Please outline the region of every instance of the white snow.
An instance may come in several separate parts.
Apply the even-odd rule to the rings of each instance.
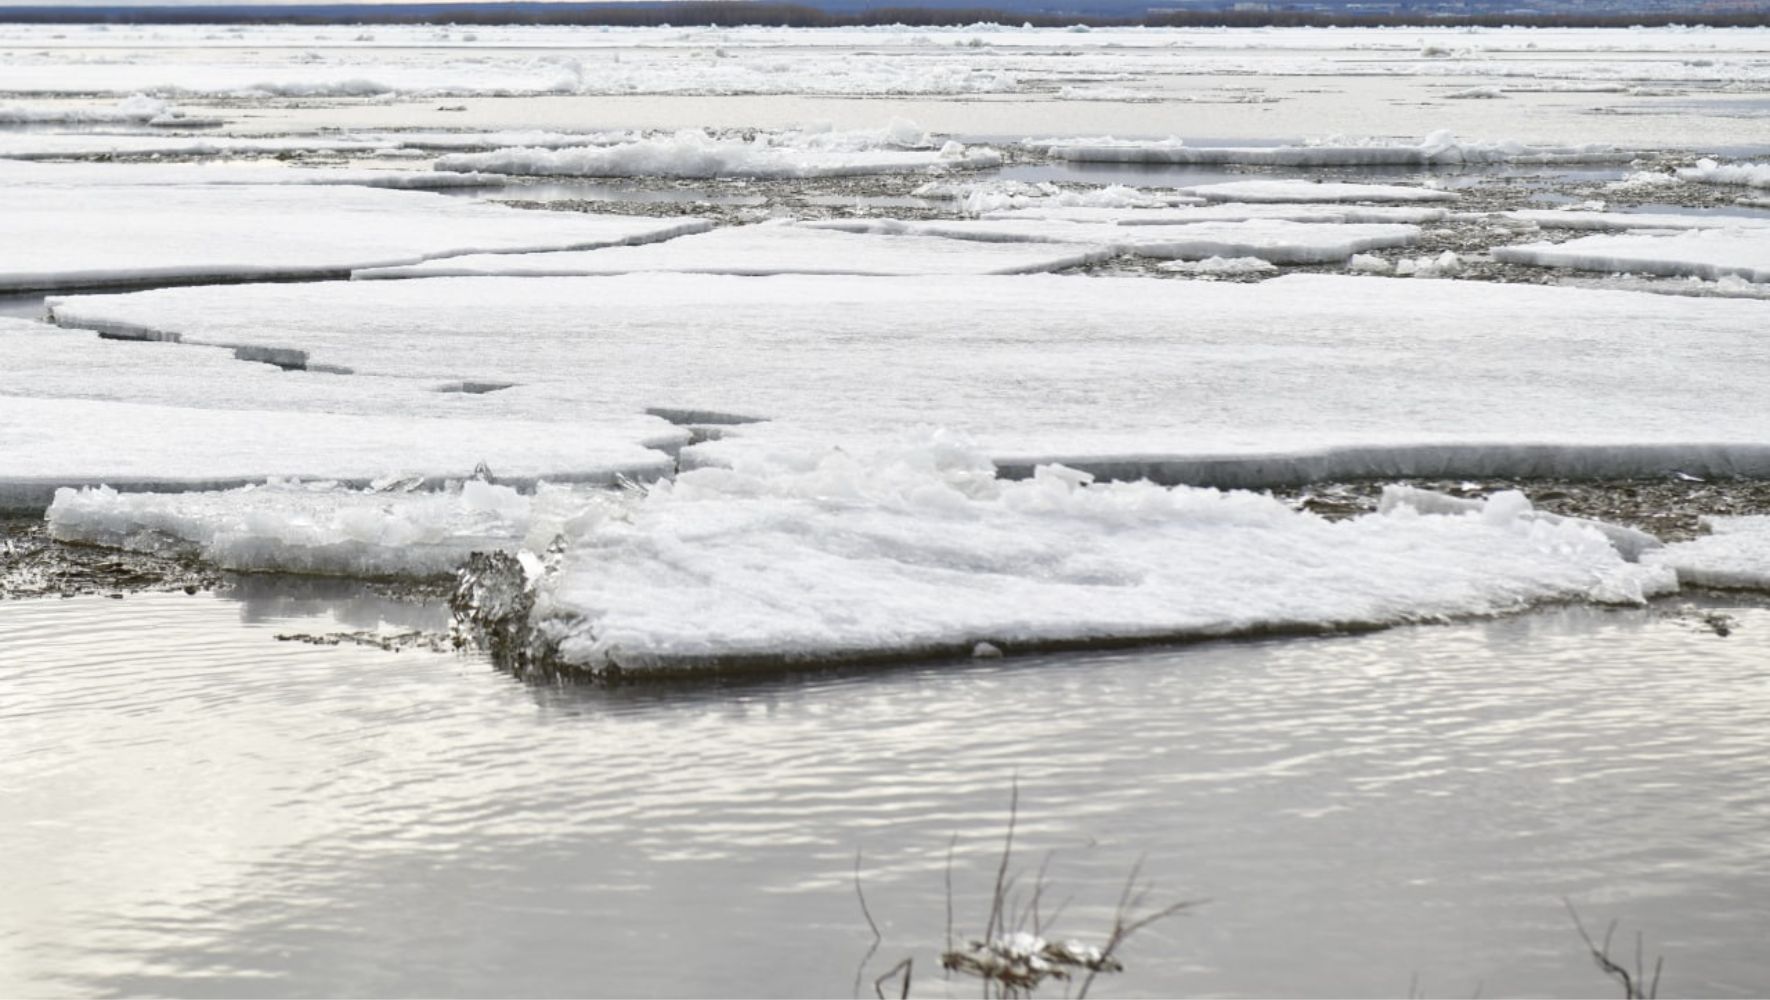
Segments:
[[[646,271],[663,271],[747,275],[795,273],[898,275],[945,274],[1016,274],[1056,270],[1105,259],[1112,250],[1080,244],[1042,243],[990,243],[925,236],[861,234],[777,223],[722,228],[651,245],[550,253],[473,255],[447,258],[408,266],[358,270],[351,277],[360,279],[484,275],[562,276],[567,275],[607,275]]]
[[[0,200],[7,204],[6,239],[0,243],[0,289],[46,289],[151,281],[338,274],[359,268],[415,263],[435,257],[472,253],[557,250],[650,241],[709,228],[706,221],[515,210],[428,193],[313,186],[197,186],[157,188],[108,187],[0,189]]]
[[[1709,280],[1732,276],[1755,282],[1770,282],[1770,230],[1760,229],[1699,229],[1664,235],[1641,233],[1587,236],[1559,244],[1541,243],[1494,248],[1494,258],[1503,262],[1621,273],[1628,272],[1678,276],[1694,276]]]
[[[715,177],[785,178],[828,177],[994,167],[1003,161],[993,149],[972,149],[951,141],[937,149],[901,148],[904,143],[817,143],[796,135],[778,138],[762,134],[751,140],[717,137],[700,130],[686,130],[670,135],[605,146],[557,149],[519,148],[444,156],[435,165],[442,170],[552,176],[621,177],[645,176],[710,178]]]
[[[471,479],[438,491],[408,490],[410,480],[384,484],[383,489],[346,487],[334,482],[271,481],[222,492],[121,493],[107,487],[59,489],[45,516],[52,536],[59,540],[161,554],[193,554],[221,568],[240,571],[273,571],[361,578],[424,577],[450,573],[474,551],[518,550],[533,531],[528,547],[544,548],[566,523],[606,501],[601,493],[542,484],[537,493],[525,495],[510,487]]]
[[[1469,163],[1531,163],[1535,164],[1625,162],[1634,154],[1595,144],[1572,146],[1530,146],[1512,141],[1467,143],[1445,130],[1428,135],[1419,144],[1400,144],[1376,139],[1353,143],[1294,146],[1214,147],[1189,146],[1179,139],[1155,141],[1121,140],[1096,140],[1040,141],[1033,143],[1058,158],[1075,161],[1182,164],[1240,164],[1291,167],[1402,165],[1436,166]]]
[[[986,454],[1018,469],[1056,459],[1113,476],[1230,485],[1262,485],[1334,476],[1649,475],[1680,468],[1699,474],[1770,474],[1770,413],[1760,402],[1770,303],[1472,282],[1430,282],[1323,275],[1287,275],[1256,284],[1046,275],[900,278],[787,275],[758,278],[650,273],[601,278],[471,278],[200,287],[50,300],[58,322],[152,337],[300,352],[310,365],[423,381],[503,381],[541,397],[635,414],[651,409],[769,418],[685,450],[685,461],[703,464],[806,440],[860,442],[923,423],[972,434]]]
[[[1424,187],[1315,181],[1303,179],[1277,179],[1222,182],[1181,188],[1180,192],[1203,197],[1214,202],[1289,203],[1328,202],[1455,202],[1460,196],[1454,192]]]
[[[1755,188],[1770,188],[1770,164],[1748,163],[1722,165],[1713,159],[1705,158],[1692,167],[1678,169],[1677,176],[1686,181],[1710,184],[1745,186]]]
[[[1770,516],[1708,517],[1703,519],[1703,525],[1710,533],[1692,540],[1672,544],[1649,557],[1650,561],[1675,570],[1681,583],[1685,585],[1734,589],[1770,590]]]
[[[536,579],[536,626],[561,659],[588,669],[645,672],[780,665],[797,661],[970,654],[982,642],[1010,650],[1107,640],[1188,638],[1387,624],[1514,611],[1548,599],[1633,603],[1677,586],[1669,569],[1625,562],[1602,534],[1585,526],[1532,519],[1523,496],[1503,493],[1469,514],[1428,516],[1406,509],[1333,523],[1260,495],[1135,483],[1089,485],[1083,472],[1044,465],[1028,481],[1004,482],[978,453],[940,436],[925,443],[858,455],[836,449],[786,462],[694,471],[651,489],[621,516],[585,520],[564,556]]]

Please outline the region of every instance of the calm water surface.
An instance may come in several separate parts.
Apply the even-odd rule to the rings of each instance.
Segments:
[[[1621,612],[1571,608],[1504,620],[1330,639],[1227,643],[1110,654],[1054,656],[716,686],[608,689],[523,685],[474,656],[276,641],[277,632],[436,626],[440,611],[355,595],[256,583],[250,592],[0,603],[0,995],[849,994],[869,937],[851,885],[855,851],[884,940],[873,975],[904,954],[917,957],[917,995],[976,992],[931,975],[945,930],[943,879],[948,837],[959,834],[954,874],[958,931],[980,929],[1013,776],[1020,780],[1020,861],[1030,870],[1051,850],[1052,898],[1075,896],[1058,929],[1090,937],[1106,922],[1121,879],[1141,855],[1160,898],[1209,897],[1209,903],[1134,940],[1109,991],[1124,994],[1404,994],[1415,975],[1426,994],[1611,995],[1580,950],[1560,897],[1600,925],[1614,917],[1667,955],[1666,994],[1765,995],[1770,977],[1770,610],[1730,607],[1738,627],[1725,639],[1665,607]]]

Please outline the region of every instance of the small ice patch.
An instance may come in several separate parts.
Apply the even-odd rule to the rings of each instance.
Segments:
[[[1673,544],[1649,557],[1650,561],[1673,569],[1682,584],[1692,586],[1770,591],[1770,516],[1706,517],[1703,523],[1710,533],[1692,540]]]
[[[1271,263],[1258,257],[1212,257],[1197,261],[1171,261],[1159,265],[1161,270],[1207,277],[1234,277],[1274,273],[1279,269]]]

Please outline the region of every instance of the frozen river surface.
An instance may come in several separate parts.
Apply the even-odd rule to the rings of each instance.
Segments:
[[[23,602],[0,607],[7,822],[0,829],[0,993],[74,995],[846,995],[870,939],[850,881],[856,851],[884,941],[868,979],[904,955],[916,958],[917,995],[972,995],[976,984],[938,980],[946,844],[953,834],[956,931],[979,932],[1014,775],[1020,780],[1019,856],[1028,876],[1050,850],[1053,900],[1076,896],[1057,929],[1097,937],[1125,872],[1143,855],[1158,898],[1209,898],[1208,903],[1133,940],[1112,994],[1401,995],[1415,976],[1425,995],[1609,995],[1561,905],[1564,896],[1598,927],[1613,918],[1667,957],[1666,993],[1750,997],[1770,989],[1761,946],[1770,927],[1770,798],[1764,787],[1770,609],[1733,606],[1727,638],[1675,605],[1611,612],[1579,608],[1486,622],[1312,640],[1235,642],[705,687],[562,688],[519,684],[475,657],[274,641],[278,633],[435,624],[425,612],[347,594],[263,588],[226,597],[172,595]]]

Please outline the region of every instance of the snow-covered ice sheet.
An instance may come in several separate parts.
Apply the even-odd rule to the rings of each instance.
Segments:
[[[6,239],[0,243],[0,289],[47,289],[152,281],[343,274],[354,268],[397,265],[457,254],[575,249],[656,240],[709,228],[710,222],[691,218],[652,218],[520,210],[425,193],[341,187],[285,186],[152,188],[111,187],[0,189],[0,200],[6,204]]]
[[[901,148],[885,142],[848,148],[837,145],[821,146],[802,142],[778,143],[764,136],[749,140],[716,137],[698,130],[687,130],[671,135],[606,146],[557,149],[521,148],[443,156],[435,164],[440,170],[550,176],[613,177],[682,177],[807,178],[997,167],[1003,160],[996,151],[948,143],[936,149]]]
[[[740,275],[799,274],[915,275],[930,274],[1015,274],[1051,271],[1098,261],[1110,255],[1112,250],[1081,244],[1041,243],[995,243],[946,239],[932,236],[859,234],[776,222],[723,228],[650,245],[549,253],[473,255],[447,258],[414,265],[356,271],[351,277],[361,279],[485,275],[563,276],[624,274],[646,270]]]
[[[1676,588],[1674,575],[1663,567],[1626,563],[1602,534],[1588,527],[1533,519],[1521,494],[1502,494],[1466,515],[1423,515],[1409,508],[1334,523],[1261,495],[1136,483],[1087,485],[1087,475],[1048,465],[1023,482],[999,479],[983,455],[938,436],[922,446],[856,454],[836,449],[790,462],[693,471],[651,489],[622,515],[581,521],[572,545],[534,580],[536,643],[560,661],[594,671],[637,673],[777,667],[799,662],[968,654],[980,642],[1011,650],[1112,641],[1177,639],[1392,624],[1514,611],[1548,599],[1632,602]]]
[[[136,94],[107,106],[95,107],[71,107],[16,104],[0,104],[0,124],[51,124],[176,123],[181,115],[165,101]]]
[[[53,162],[0,159],[0,190],[22,187],[123,187],[187,185],[262,186],[287,185],[344,185],[415,190],[502,187],[508,179],[498,175],[409,170],[292,166],[280,161],[221,161],[157,163],[143,162]]]
[[[1419,224],[1443,221],[1452,214],[1445,209],[1413,206],[1326,204],[1265,203],[1257,204],[1229,202],[1202,206],[1135,208],[1049,206],[1034,204],[983,213],[985,219],[1043,219],[1136,226],[1183,225],[1204,222],[1237,222],[1267,219],[1297,222],[1336,224]]]
[[[326,153],[363,153],[384,152],[398,147],[395,142],[342,136],[240,137],[204,135],[188,136],[89,133],[0,132],[0,158],[24,160],[74,159],[104,157],[149,157],[153,156],[208,157],[265,154]]]
[[[1237,164],[1290,167],[1404,165],[1439,166],[1472,163],[1528,163],[1533,164],[1627,162],[1634,154],[1599,145],[1541,147],[1509,142],[1463,142],[1444,131],[1431,134],[1415,145],[1376,140],[1359,143],[1283,146],[1223,147],[1190,146],[1178,139],[1151,141],[1103,139],[1089,140],[1034,141],[1030,144],[1044,149],[1057,158],[1075,161],[1177,164]]]
[[[1770,590],[1770,516],[1708,517],[1703,523],[1710,533],[1688,541],[1673,544],[1649,557],[1654,563],[1674,569],[1684,585],[1735,589]]]
[[[1631,272],[1675,276],[1693,276],[1711,280],[1732,276],[1755,282],[1770,282],[1770,228],[1743,230],[1711,229],[1689,230],[1668,235],[1637,233],[1586,236],[1560,244],[1541,243],[1494,248],[1494,258],[1503,262],[1619,273]]]
[[[1280,265],[1343,261],[1354,253],[1410,245],[1420,237],[1416,225],[1395,224],[1305,223],[1274,219],[1136,226],[1023,217],[1017,213],[1003,213],[990,219],[918,222],[877,219],[827,220],[807,225],[851,232],[922,234],[961,240],[1090,244],[1136,255],[1164,259],[1202,259],[1210,257],[1258,257]]]
[[[1250,486],[1349,476],[1557,475],[1770,474],[1770,413],[1759,400],[1770,371],[1762,350],[1770,303],[1480,283],[1291,274],[1255,284],[1050,275],[914,278],[639,274],[601,278],[469,278],[202,287],[51,299],[57,322],[153,337],[301,352],[312,364],[420,380],[492,380],[635,413],[654,408],[771,420],[733,428],[683,454],[701,464],[807,441],[860,441],[925,423],[972,434],[986,454],[1017,467],[1058,459],[1118,477]]]
[[[1607,231],[1643,229],[1662,230],[1716,229],[1770,229],[1770,217],[1735,214],[1692,214],[1665,212],[1614,212],[1583,210],[1516,210],[1503,213],[1506,217],[1548,228]]]
[[[273,481],[222,491],[120,493],[107,487],[59,490],[45,515],[52,536],[59,540],[161,554],[192,554],[226,570],[270,571],[363,578],[426,577],[450,573],[473,552],[544,548],[567,524],[607,501],[595,491],[545,484],[527,495],[509,486],[471,479],[436,491],[410,489],[410,480],[396,480],[358,489],[330,482]]]
[[[1223,182],[1179,188],[1182,193],[1203,197],[1212,202],[1291,203],[1323,202],[1452,202],[1461,197],[1454,192],[1418,186],[1332,182],[1320,182],[1304,179],[1278,179]]]

